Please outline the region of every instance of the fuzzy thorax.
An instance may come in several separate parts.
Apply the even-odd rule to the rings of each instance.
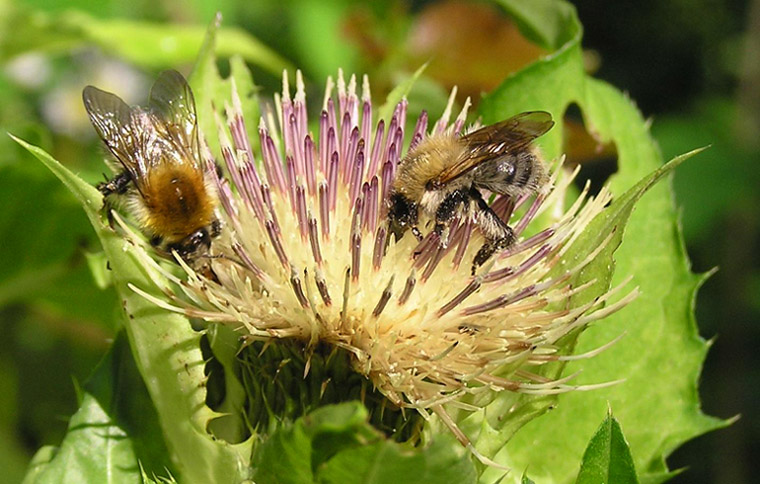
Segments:
[[[409,199],[418,202],[425,206],[435,206],[434,202],[429,197],[440,197],[442,192],[448,192],[467,186],[471,181],[471,176],[464,176],[446,186],[444,190],[432,190],[429,184],[435,178],[446,168],[451,166],[464,156],[465,146],[451,133],[438,136],[429,136],[425,138],[413,149],[408,153],[399,167],[394,185],[398,187],[397,191]]]

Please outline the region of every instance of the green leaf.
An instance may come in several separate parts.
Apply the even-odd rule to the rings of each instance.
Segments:
[[[608,402],[617,409],[617,418],[625,425],[639,475],[645,481],[648,474],[660,475],[668,471],[663,459],[684,441],[728,423],[705,416],[699,409],[697,382],[708,345],[699,337],[693,317],[693,298],[703,278],[691,273],[678,228],[676,212],[669,181],[654,187],[638,201],[625,229],[622,244],[615,254],[616,268],[612,286],[632,275],[632,287],[638,287],[642,295],[626,308],[589,328],[580,336],[576,351],[580,353],[597,348],[626,333],[624,340],[594,358],[569,364],[564,374],[582,371],[575,384],[591,384],[626,379],[622,384],[589,392],[572,392],[559,397],[554,411],[523,426],[500,454],[512,469],[530,468],[532,476],[540,481],[567,482],[574,478],[587,439],[593,432],[594,416],[606,410]],[[494,122],[523,111],[547,109],[558,122],[572,102],[580,106],[588,131],[600,141],[614,142],[618,153],[618,173],[611,178],[611,190],[617,198],[651,172],[662,167],[662,159],[645,122],[633,103],[617,90],[584,74],[579,23],[571,6],[564,2],[540,2],[553,8],[543,13],[533,2],[501,0],[501,4],[536,32],[556,32],[559,24],[564,32],[552,37],[568,39],[559,49],[509,78],[481,102],[480,111],[486,124]],[[539,142],[549,159],[561,154],[563,127],[561,122]],[[533,399],[534,405],[547,407],[554,401]],[[482,482],[493,482],[496,478],[487,471]],[[507,476],[508,482],[516,482],[518,476]]]
[[[220,24],[221,18],[217,17],[209,27],[189,82],[193,90],[196,102],[199,129],[203,133],[212,153],[216,154],[221,153],[219,136],[215,116],[218,115],[220,120],[225,121],[225,109],[231,103],[233,84],[233,79],[237,95],[241,102],[244,123],[249,133],[255,133],[260,118],[259,101],[256,95],[256,87],[249,71],[242,58],[236,55],[230,59],[230,65],[231,75],[226,79],[222,79],[217,68],[217,45],[220,40]],[[258,137],[249,140],[254,150],[258,148]]]
[[[421,66],[408,78],[404,81],[400,83],[389,92],[384,103],[379,110],[377,120],[385,120],[387,127],[396,106],[409,92],[417,80],[427,67],[427,63]]]
[[[612,236],[608,243],[591,262],[571,280],[572,286],[578,286],[595,281],[590,288],[577,296],[577,304],[583,304],[589,302],[598,297],[608,290],[612,281],[614,264],[613,253],[621,243],[625,227],[634,208],[643,195],[659,181],[687,159],[704,149],[697,149],[673,159],[641,180],[624,194],[613,201],[610,206],[596,216],[567,252],[563,259],[570,268],[589,256],[594,249],[601,246],[607,238]]]
[[[177,25],[118,19],[100,19],[80,11],[73,10],[57,14],[51,14],[40,11],[29,11],[9,6],[4,14],[4,24],[7,30],[0,38],[0,58],[4,60],[28,51],[68,52],[74,48],[89,44],[97,45],[108,53],[126,60],[144,68],[157,69],[175,68],[179,65],[193,62],[203,41],[206,29],[203,25]],[[233,27],[219,28],[216,54],[224,58],[236,55],[278,76],[285,69],[293,69],[291,64],[244,30]]]
[[[159,274],[150,272],[138,262],[136,252],[144,249],[131,245],[105,222],[102,210],[102,197],[97,190],[71,173],[41,149],[17,139],[15,140],[33,154],[61,179],[82,205],[102,245],[110,266],[112,279],[127,316],[125,327],[135,359],[156,407],[172,459],[183,479],[189,482],[236,482],[245,476],[251,450],[251,441],[234,446],[212,439],[205,429],[209,422],[220,416],[205,406],[205,391],[204,359],[200,350],[200,334],[193,331],[186,319],[160,309],[132,290],[130,285],[150,292],[154,286],[152,279],[163,280]],[[231,77],[223,81],[216,70],[215,55],[220,35],[217,19],[209,30],[195,76],[191,80],[196,91],[200,125],[205,132],[217,132],[210,108],[214,100],[221,108],[230,100],[234,78],[246,122],[254,122],[258,117],[258,105],[251,76],[242,58],[236,56],[230,60]],[[242,404],[239,392],[232,392],[224,410],[234,411],[234,406]],[[225,435],[241,434],[239,421],[232,430],[225,422]]]
[[[291,41],[298,54],[300,65],[313,79],[324,79],[330,75],[334,75],[338,68],[342,68],[347,72],[355,72],[361,53],[354,42],[347,41],[345,32],[347,19],[347,6],[350,2],[343,0],[328,2],[316,0],[294,0],[293,7],[287,10],[289,14],[288,23]]]
[[[563,259],[564,265],[557,266],[557,272],[576,265],[588,257],[591,253],[604,244],[603,249],[577,274],[572,277],[571,284],[576,287],[588,283],[592,283],[589,287],[577,296],[574,304],[585,304],[603,295],[610,287],[615,262],[613,256],[623,237],[623,231],[636,204],[646,192],[665,176],[686,160],[702,150],[694,151],[675,158],[640,181],[623,195],[615,200],[593,219],[567,251]],[[494,453],[503,447],[520,427],[548,409],[549,405],[556,401],[554,396],[525,397],[507,392],[498,394],[487,410],[490,417],[482,423],[489,425],[482,430],[477,442],[478,448],[483,452]],[[471,428],[478,418],[472,415],[466,423]],[[556,371],[548,374],[552,378],[559,378]],[[510,418],[501,418],[508,410]]]
[[[240,350],[240,334],[228,325],[220,324],[211,324],[206,334],[212,354],[219,366],[220,376],[210,372],[207,387],[210,387],[215,378],[220,378],[221,395],[214,395],[211,388],[208,389],[211,398],[221,399],[213,408],[222,415],[210,422],[208,427],[215,437],[220,438],[228,442],[241,442],[247,437],[248,433],[244,417],[247,400],[247,396],[240,380],[240,369],[237,357]]]
[[[501,5],[513,19],[524,36],[540,46],[548,50],[558,50],[564,45],[580,37],[581,31],[580,24],[575,20],[576,14],[574,7],[569,4],[552,0],[497,0],[497,4]]]
[[[324,407],[296,420],[293,424],[280,426],[254,453],[253,466],[255,470],[254,479],[261,484],[273,483],[309,483],[315,480],[316,468],[323,464],[329,457],[348,447],[359,445],[360,440],[378,438],[376,431],[366,424],[367,411],[358,401],[344,404]]]
[[[125,338],[120,337],[115,342],[108,356],[103,360],[87,385],[79,410],[71,418],[66,436],[59,448],[46,447],[39,451],[28,471],[24,484],[36,483],[127,482],[141,483],[141,469],[146,469],[153,474],[166,475],[168,454],[161,437],[154,409],[132,359]]]
[[[92,253],[86,251],[85,256],[89,269],[98,288],[105,289],[110,286],[112,282],[110,273],[108,269],[108,262],[103,252]]]
[[[297,420],[293,424],[279,428],[270,438],[257,448],[254,455],[255,481],[260,484],[278,483],[289,484],[318,482],[349,484],[353,483],[372,484],[408,482],[423,483],[455,482],[465,484],[475,482],[476,474],[467,452],[454,439],[447,435],[440,436],[428,447],[414,448],[388,440],[367,423],[367,411],[360,402],[349,402],[344,404],[325,406]]]
[[[0,253],[0,306],[38,297],[42,292],[60,282],[70,271],[78,256],[79,245],[91,233],[87,221],[77,204],[68,197],[66,190],[50,177],[41,166],[20,165],[0,167],[0,203],[4,208],[0,213],[0,231],[3,235],[3,249]],[[35,220],[40,226],[34,230],[21,230],[27,220]],[[25,255],[34,253],[34,257]]]
[[[609,412],[607,416],[591,439],[585,451],[576,484],[614,483],[619,484],[639,484],[630,450],[626,441],[619,423]]]
[[[161,277],[157,274],[147,274],[136,258],[135,251],[140,249],[128,243],[106,223],[101,212],[102,198],[98,191],[69,171],[41,149],[13,138],[52,171],[79,200],[96,232],[111,265],[114,283],[127,316],[125,326],[133,356],[154,403],[173,462],[182,477],[190,482],[232,482],[237,479],[250,451],[245,445],[235,447],[212,441],[205,431],[205,425],[214,415],[205,405],[203,360],[199,347],[199,334],[194,332],[185,318],[163,311],[128,287],[132,285],[150,291],[153,286],[150,277]]]
[[[422,484],[435,484],[443,482],[453,482],[465,484],[476,482],[477,474],[468,454],[459,443],[446,434],[442,434],[427,448],[422,451],[413,452],[393,442],[385,441],[344,451],[329,461],[319,476],[324,482],[334,484],[392,484],[402,482],[411,482]]]

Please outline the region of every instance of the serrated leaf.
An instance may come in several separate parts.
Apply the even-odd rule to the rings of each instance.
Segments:
[[[240,461],[247,461],[248,450],[245,446],[235,447],[212,441],[205,431],[205,424],[211,413],[204,405],[205,393],[203,389],[203,360],[199,347],[199,334],[194,332],[185,318],[159,309],[129,288],[129,284],[148,290],[154,285],[131,251],[136,250],[104,222],[101,212],[102,198],[98,191],[69,171],[43,150],[13,138],[52,171],[79,200],[96,232],[110,262],[115,286],[127,315],[125,326],[133,356],[155,405],[173,461],[182,476],[190,482],[232,482],[239,477]]]
[[[90,252],[85,252],[85,256],[89,269],[98,288],[105,289],[111,285],[111,275],[108,269],[108,262],[103,252],[98,252],[94,253]]]
[[[554,411],[527,424],[511,440],[503,453],[512,468],[530,468],[532,476],[540,481],[569,482],[574,476],[587,439],[593,432],[593,417],[606,409],[609,401],[617,410],[617,416],[628,430],[628,437],[639,474],[644,482],[647,472],[659,475],[667,471],[664,458],[684,441],[728,423],[705,416],[700,412],[696,384],[708,345],[699,338],[693,316],[693,297],[702,279],[690,272],[680,236],[669,183],[660,183],[640,199],[628,222],[622,244],[615,255],[616,269],[613,285],[633,275],[632,285],[640,288],[641,296],[622,311],[607,318],[585,331],[579,339],[577,352],[589,351],[611,341],[625,332],[624,340],[600,355],[588,360],[569,364],[565,374],[584,370],[575,383],[599,383],[624,378],[625,382],[606,389],[589,392],[573,392],[561,396]],[[482,101],[480,111],[486,123],[495,122],[522,111],[541,109],[551,112],[556,120],[560,120],[570,103],[578,103],[589,132],[601,141],[614,143],[618,153],[618,172],[611,180],[612,193],[618,197],[649,173],[661,167],[662,159],[641,115],[629,99],[610,86],[587,76],[583,69],[579,23],[573,8],[564,2],[550,2],[558,7],[544,19],[528,1],[501,0],[524,24],[561,21],[568,41],[557,50],[507,80]],[[551,158],[560,155],[563,128],[560,124],[540,140],[544,152]],[[544,28],[534,24],[535,32]]]
[[[102,361],[93,377],[88,383],[79,409],[71,418],[66,436],[58,449],[46,448],[39,451],[24,480],[25,484],[98,482],[105,483],[141,483],[141,469],[149,469],[151,473],[165,475],[168,464],[168,454],[161,438],[154,410],[134,365],[125,338],[118,338],[106,359]]]
[[[2,235],[0,255],[0,307],[12,304],[25,304],[35,312],[41,311],[70,322],[76,322],[100,331],[112,332],[114,310],[117,300],[112,292],[98,290],[94,287],[83,247],[96,247],[97,243],[87,218],[76,201],[59,181],[53,178],[45,167],[28,159],[26,151],[9,137],[1,136],[14,147],[9,151],[16,159],[13,165],[0,166],[0,228]],[[36,226],[32,229],[27,226],[32,219]]]
[[[148,274],[133,252],[141,249],[125,241],[122,236],[109,227],[102,212],[102,197],[97,190],[74,175],[41,149],[14,138],[19,143],[47,166],[79,200],[98,236],[110,265],[113,281],[128,317],[125,325],[135,359],[156,406],[172,458],[183,479],[192,482],[238,482],[245,474],[250,455],[251,441],[234,446],[212,440],[206,429],[209,420],[217,416],[205,406],[205,380],[203,358],[200,351],[200,334],[194,332],[185,318],[162,310],[133,291],[130,286],[149,291],[155,286],[150,278],[161,280],[160,274]],[[214,24],[208,36],[210,40],[203,65],[212,67],[201,92],[201,102],[210,106],[212,98],[230,100],[231,80],[222,81],[216,73],[215,58],[218,24]],[[257,107],[253,96],[253,84],[244,62],[239,57],[231,60],[232,77],[236,80],[245,114],[250,116]]]
[[[639,483],[630,450],[626,441],[619,423],[609,412],[607,416],[591,439],[585,451],[576,484],[596,484],[600,483],[635,484]]]
[[[558,272],[574,266],[604,244],[603,249],[577,274],[570,281],[574,287],[593,282],[588,288],[578,295],[574,304],[582,305],[599,297],[609,289],[614,267],[613,254],[621,243],[624,228],[637,202],[650,188],[687,159],[701,151],[696,150],[675,158],[640,181],[596,216],[576,240],[563,257],[564,264],[557,267]],[[555,396],[523,397],[505,392],[496,397],[493,403],[488,406],[488,412],[492,417],[486,420],[490,427],[482,428],[476,444],[481,451],[493,453],[502,448],[522,425],[546,410],[550,403],[556,401]],[[508,412],[510,418],[500,418]],[[560,376],[552,373],[551,377],[557,378]],[[468,420],[478,420],[472,417]]]
[[[237,357],[240,350],[240,334],[228,325],[218,324],[211,324],[206,333],[211,351],[216,362],[220,365],[222,375],[209,374],[209,386],[212,379],[217,378],[223,379],[222,395],[213,395],[211,389],[208,390],[212,398],[219,398],[218,406],[212,407],[222,415],[209,422],[209,430],[217,437],[229,442],[242,442],[248,433],[244,418],[247,396],[240,380],[240,369]]]
[[[417,484],[436,484],[444,482],[454,482],[464,484],[477,482],[477,474],[468,454],[455,439],[443,434],[427,448],[422,451],[410,451],[393,442],[385,440],[374,444],[347,450],[338,454],[326,464],[319,477],[323,482],[333,484],[396,484],[402,482],[413,482]]]
[[[230,58],[230,76],[226,79],[222,79],[216,66],[221,17],[217,17],[209,26],[189,82],[195,95],[199,129],[203,133],[212,153],[216,154],[221,153],[216,116],[225,121],[225,109],[231,103],[233,82],[240,100],[245,125],[249,133],[256,132],[260,116],[259,100],[256,94],[256,87],[249,71],[242,58],[236,54]],[[258,146],[258,138],[249,139],[254,152]]]
[[[581,271],[571,280],[573,286],[578,286],[595,281],[589,289],[581,293],[577,299],[577,304],[584,304],[602,295],[610,286],[614,272],[613,252],[617,249],[623,238],[623,232],[634,207],[644,194],[659,181],[687,159],[704,150],[698,149],[677,157],[648,175],[637,183],[621,196],[615,199],[609,206],[596,216],[567,252],[563,259],[570,268],[589,256],[594,249],[601,246],[607,238],[611,238],[597,256]]]
[[[498,0],[497,3],[503,7],[517,24],[522,34],[527,38],[540,46],[552,51],[560,49],[564,45],[575,39],[581,33],[580,24],[571,20],[576,16],[574,7],[569,4],[552,0],[512,0],[504,1]]]
[[[388,440],[367,423],[367,411],[358,401],[341,404],[323,407],[287,426],[279,428],[271,437],[257,448],[254,456],[255,480],[261,484],[292,484],[317,482],[341,484],[376,484],[406,482],[425,483],[454,482],[465,484],[475,482],[476,474],[467,452],[452,437],[444,435],[426,448],[414,448]]]
[[[256,448],[253,457],[254,479],[261,484],[286,484],[309,483],[314,481],[317,468],[327,459],[344,448],[359,445],[359,437],[378,438],[376,433],[367,423],[367,410],[358,401],[344,404],[324,407],[279,428],[262,444]],[[317,446],[315,441],[321,441],[339,434],[340,439],[331,439],[333,444],[328,451]]]

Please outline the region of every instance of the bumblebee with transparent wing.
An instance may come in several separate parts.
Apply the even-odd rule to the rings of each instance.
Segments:
[[[117,173],[112,179],[98,185],[98,189],[107,199],[114,196],[122,199],[127,209],[150,238],[153,245],[168,255],[175,251],[185,260],[192,263],[208,255],[212,238],[219,234],[220,225],[214,214],[216,203],[214,192],[200,158],[195,106],[192,92],[185,78],[174,70],[161,73],[151,89],[148,107],[130,106],[114,94],[87,85],[83,91],[83,102],[94,128],[117,162],[112,165]]]
[[[462,207],[473,213],[475,222],[486,240],[473,259],[472,274],[497,251],[509,247],[514,241],[514,233],[511,227],[495,213],[484,199],[481,190],[507,196],[513,199],[536,192],[548,179],[543,162],[532,144],[535,139],[549,131],[554,124],[549,113],[540,111],[522,113],[501,122],[487,126],[459,137],[451,133],[435,134],[424,139],[402,159],[388,201],[389,231],[398,241],[409,228],[419,240],[423,237],[418,226],[420,209],[435,222],[434,230],[445,242],[444,231]]]

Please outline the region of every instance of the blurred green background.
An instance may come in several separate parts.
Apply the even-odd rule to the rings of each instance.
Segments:
[[[495,2],[431,1],[395,1],[381,2],[298,0],[100,1],[0,0],[0,128],[43,148],[93,183],[104,173],[103,153],[81,106],[81,89],[89,83],[118,93],[130,103],[144,102],[150,82],[161,69],[175,68],[188,73],[207,24],[219,9],[225,18],[219,44],[220,55],[241,52],[265,94],[278,90],[281,69],[297,66],[303,71],[311,100],[320,99],[324,79],[342,67],[346,72],[369,73],[376,101],[426,61],[431,62],[410,96],[410,110],[440,113],[452,85],[460,86],[459,100],[493,89],[502,79],[543,53],[523,38]],[[703,336],[715,339],[701,381],[704,412],[720,417],[743,416],[735,425],[687,443],[668,460],[672,468],[691,468],[672,482],[749,483],[760,471],[760,412],[760,293],[760,99],[760,0],[580,0],[575,2],[584,30],[587,69],[630,94],[651,122],[665,159],[707,144],[712,147],[678,169],[674,181],[686,243],[696,273],[720,268],[702,287],[695,308]],[[51,174],[7,137],[0,136],[0,333],[6,339],[0,347],[0,462],[4,482],[20,482],[32,453],[42,445],[59,443],[77,403],[77,384],[85,380],[107,349],[119,323],[118,301],[111,291],[98,289],[87,264],[99,250],[87,220],[74,200]],[[585,133],[577,113],[568,113],[575,127],[568,136],[566,150],[571,163],[580,163],[588,176],[599,181],[615,169],[614,147],[600,147]]]

